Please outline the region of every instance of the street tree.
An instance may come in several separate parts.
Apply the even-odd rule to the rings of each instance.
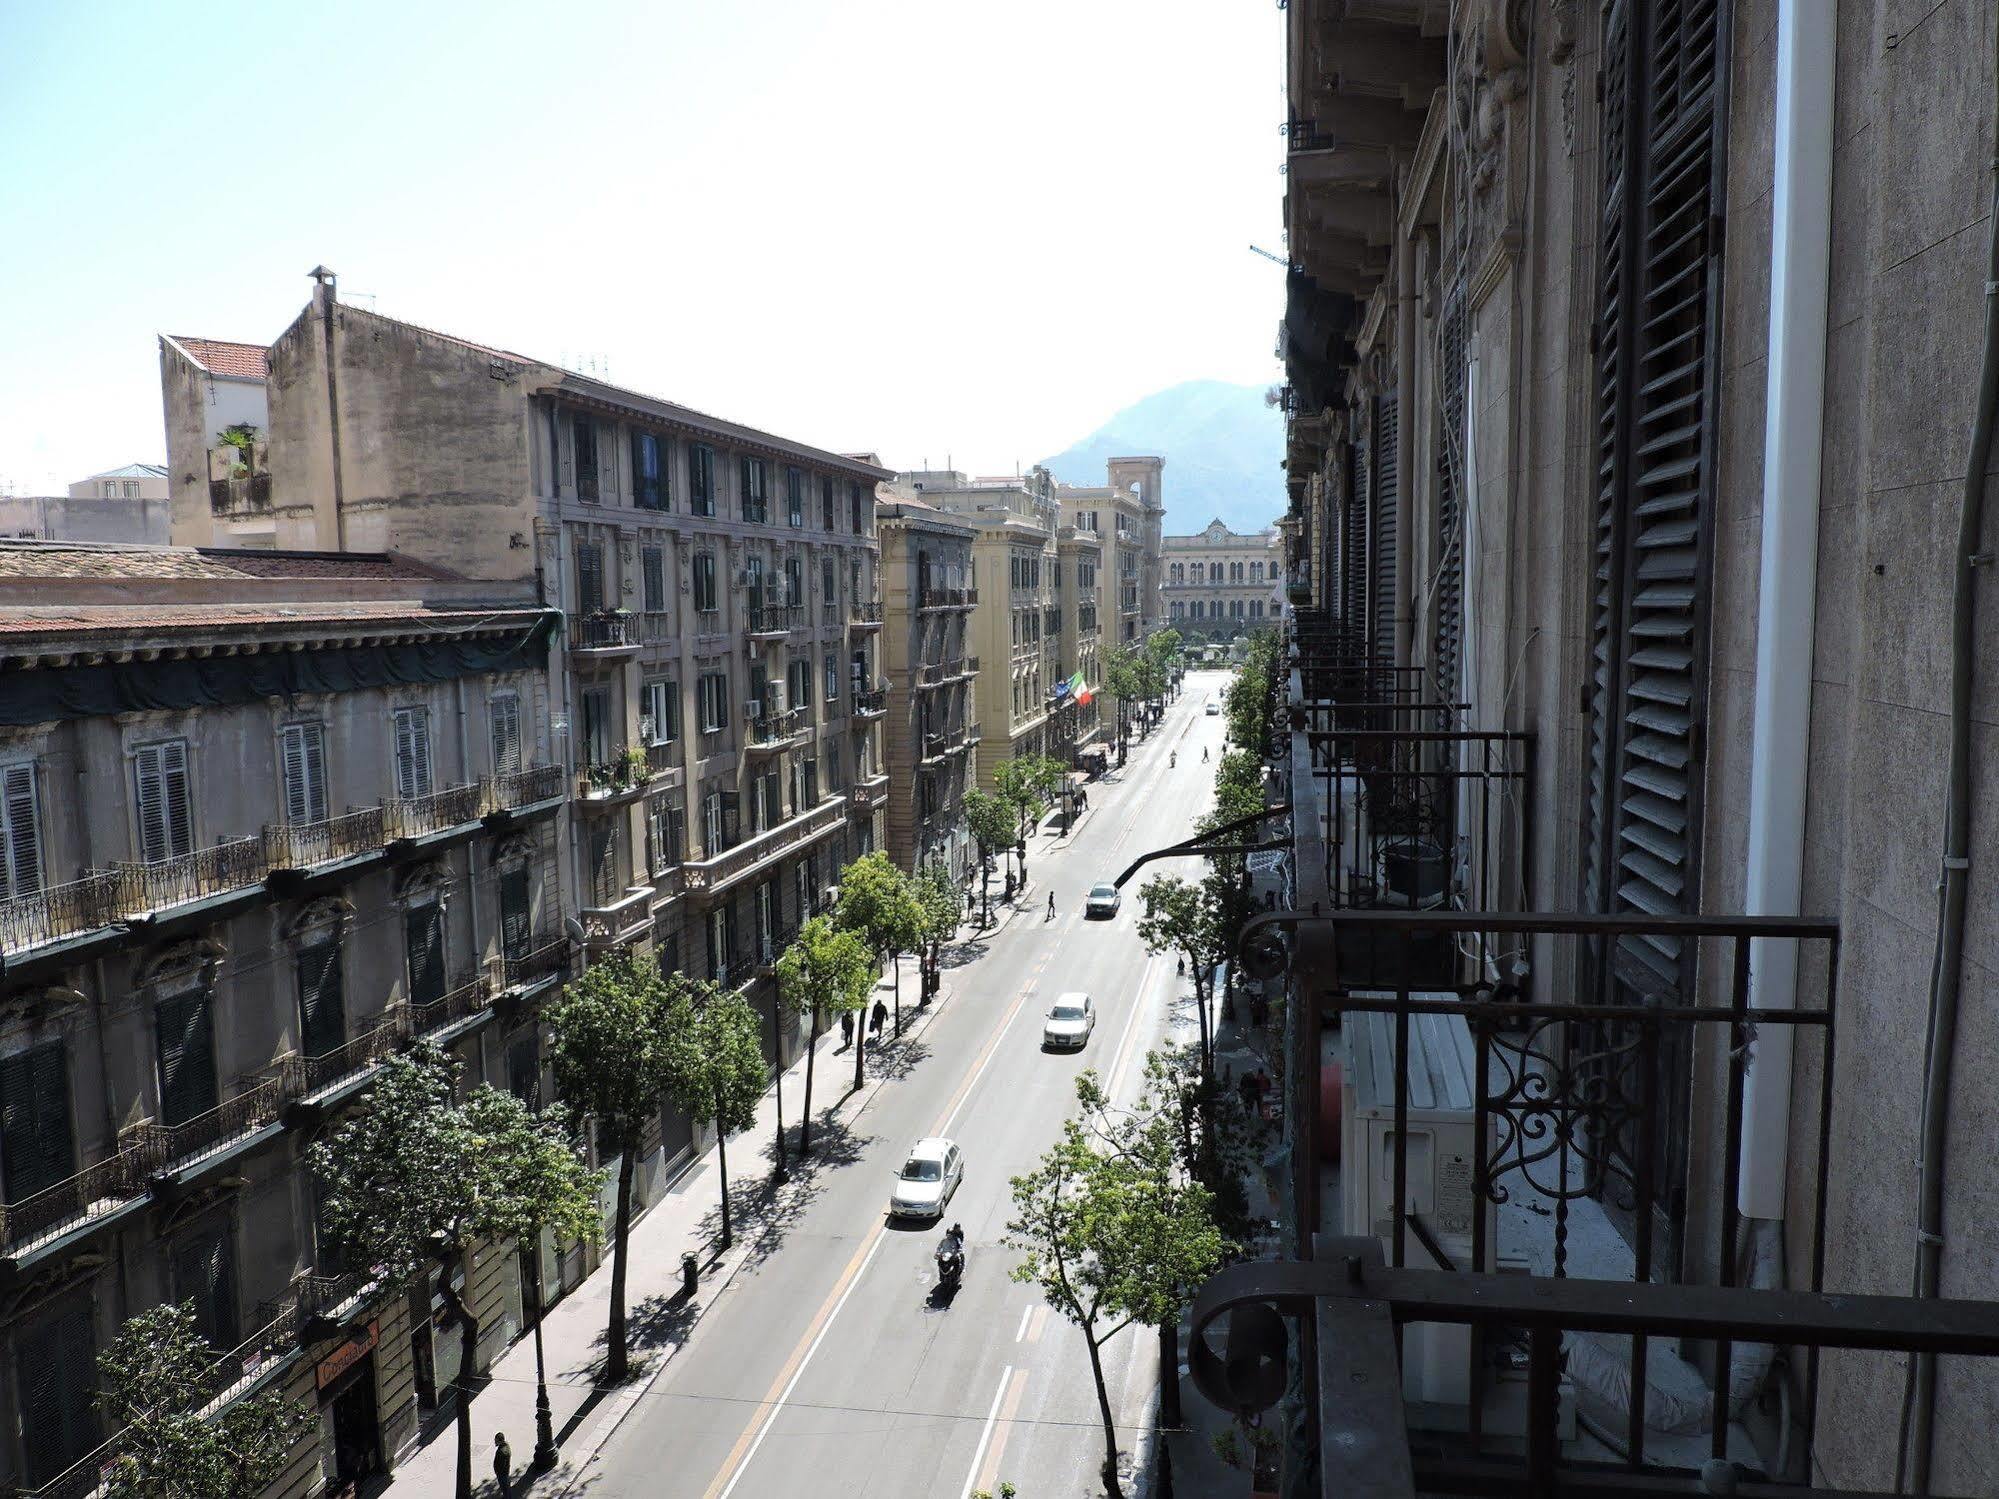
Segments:
[[[525,1240],[548,1228],[561,1239],[594,1238],[598,1231],[595,1176],[572,1146],[561,1110],[533,1113],[515,1097],[481,1084],[462,1104],[454,1098],[458,1064],[427,1041],[382,1063],[369,1098],[356,1113],[308,1152],[311,1168],[325,1186],[324,1215],[331,1237],[358,1262],[375,1266],[389,1285],[432,1280],[459,1328],[456,1499],[471,1499],[471,1388],[481,1321],[454,1283],[475,1243]]]
[[[1149,953],[1173,953],[1182,958],[1194,976],[1203,1078],[1213,1081],[1213,1049],[1208,1010],[1210,966],[1218,956],[1216,914],[1211,890],[1176,877],[1160,875],[1147,879],[1138,891],[1143,912],[1137,932]]]
[[[1104,660],[1104,689],[1118,700],[1118,737],[1120,764],[1124,761],[1128,733],[1130,704],[1142,698],[1145,687],[1142,658],[1138,652],[1126,647],[1115,647]]]
[[[666,1081],[666,986],[655,963],[621,949],[592,963],[547,1012],[557,1090],[565,1101],[594,1120],[601,1147],[619,1157],[605,1378],[612,1384],[627,1377],[626,1292],[632,1190],[638,1146],[647,1123],[657,1116]]]
[[[1101,1355],[1108,1341],[1133,1323],[1157,1326],[1176,1319],[1190,1289],[1218,1267],[1226,1246],[1213,1221],[1206,1190],[1176,1170],[1173,1121],[1162,1111],[1142,1110],[1124,1117],[1109,1110],[1092,1072],[1077,1083],[1082,1115],[1065,1121],[1060,1138],[1029,1173],[1012,1178],[1013,1213],[1004,1242],[1024,1256],[1011,1273],[1016,1282],[1036,1286],[1048,1304],[1084,1333],[1106,1444],[1101,1477],[1112,1499],[1121,1499],[1116,1429]]]
[[[1068,771],[1061,761],[1043,755],[1022,755],[1000,764],[994,773],[999,799],[1010,808],[1016,819],[1014,846],[1019,850],[1020,878],[1025,881],[1025,837],[1038,823],[1058,793]]]
[[[909,880],[883,852],[877,851],[853,860],[842,873],[834,919],[837,926],[861,938],[875,958],[878,972],[883,961],[894,965],[895,1030],[900,1033],[899,955],[916,949],[922,934],[922,912]],[[856,1044],[855,1086],[862,1082],[862,1045]]]
[[[932,859],[914,877],[913,888],[921,914],[921,939],[927,954],[929,971],[935,973],[940,961],[942,944],[955,936],[960,918],[958,890],[948,870],[940,860]]]
[[[864,1008],[876,974],[866,943],[853,933],[837,929],[827,916],[814,916],[803,925],[776,965],[776,975],[782,1000],[791,1011],[808,1017],[810,1029],[799,1154],[808,1156],[811,1150],[812,1098],[816,1044],[828,1015],[860,1013]]]
[[[990,924],[989,882],[994,854],[1011,846],[1013,812],[1000,797],[975,789],[965,792],[963,806],[968,828],[979,850],[981,882],[982,928]]]
[[[224,1363],[200,1332],[192,1303],[158,1306],[126,1320],[110,1347],[96,1358],[103,1385],[97,1403],[111,1425],[123,1429],[118,1454],[101,1476],[106,1499],[236,1499],[261,1494],[277,1477],[297,1445],[314,1427],[306,1409],[275,1387],[234,1400],[205,1416],[202,1409],[219,1388],[241,1377],[241,1366]]]
[[[676,974],[666,976],[666,1093],[677,1108],[697,1122],[711,1124],[716,1131],[720,1177],[721,1246],[727,1249],[733,1242],[726,1148],[727,1137],[750,1128],[766,1082],[766,1066],[760,1043],[761,1026],[756,1013],[742,995],[715,982]]]

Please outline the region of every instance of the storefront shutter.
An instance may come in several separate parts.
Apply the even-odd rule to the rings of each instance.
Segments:
[[[219,1102],[214,1058],[211,992],[204,987],[199,987],[161,999],[155,1007],[160,1083],[161,1122],[170,1125],[182,1123],[215,1108]]]
[[[75,1169],[70,1117],[66,1048],[63,1042],[53,1042],[0,1060],[0,1170],[5,1201],[16,1203],[70,1177]]]

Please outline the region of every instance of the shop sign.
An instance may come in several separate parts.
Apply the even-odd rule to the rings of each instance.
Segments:
[[[379,1323],[377,1319],[369,1322],[364,1336],[357,1338],[350,1336],[317,1364],[316,1371],[316,1389],[324,1390],[374,1348],[378,1341]]]

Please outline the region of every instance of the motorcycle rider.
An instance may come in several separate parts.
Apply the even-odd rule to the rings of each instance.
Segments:
[[[941,1265],[954,1259],[962,1263],[964,1251],[964,1237],[961,1225],[955,1222],[947,1229],[936,1252],[936,1257]]]

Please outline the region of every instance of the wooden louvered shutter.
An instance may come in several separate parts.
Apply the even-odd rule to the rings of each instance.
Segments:
[[[429,796],[432,788],[430,747],[428,737],[429,717],[426,708],[398,709],[394,715],[394,735],[395,777],[397,796],[407,799]]]
[[[1465,409],[1467,369],[1467,310],[1461,285],[1447,299],[1439,330],[1440,431],[1437,453],[1437,542],[1434,553],[1432,672],[1436,700],[1442,704],[1468,700],[1459,679],[1465,567],[1464,477],[1467,465]]]
[[[494,772],[501,775],[517,773],[522,768],[519,699],[513,693],[489,699],[489,720]]]
[[[186,741],[174,740],[139,746],[134,753],[135,800],[141,860],[150,863],[188,855],[192,850],[192,839]]]
[[[580,543],[576,548],[579,608],[586,613],[601,611],[604,606],[603,556],[601,547],[593,543]]]
[[[1347,500],[1343,516],[1341,594],[1341,620],[1347,648],[1358,650],[1366,636],[1368,557],[1369,447],[1364,433],[1350,446]]]
[[[161,1122],[170,1125],[179,1124],[214,1109],[219,1103],[213,1044],[212,995],[205,987],[198,987],[159,1000],[155,1010],[159,1072]]]
[[[66,1045],[56,1041],[0,1060],[0,1171],[5,1201],[15,1204],[46,1188],[68,1179],[75,1171],[70,1116]]]
[[[339,942],[331,938],[300,949],[297,964],[301,1019],[300,1051],[307,1056],[322,1056],[338,1049],[347,1040],[344,1007],[344,991]]]
[[[97,1444],[97,1430],[94,1411],[95,1373],[95,1340],[91,1307],[87,1301],[73,1301],[48,1314],[16,1337],[16,1371],[25,1487],[36,1489],[68,1468]]]
[[[531,939],[531,914],[528,870],[524,866],[503,872],[499,884],[503,953],[511,961],[526,955]]]
[[[0,824],[4,824],[5,843],[0,848],[0,898],[15,898],[40,891],[43,881],[34,764],[18,763],[0,767]]]
[[[406,915],[406,940],[409,982],[409,999],[414,1004],[429,1004],[442,997],[446,990],[444,939],[444,916],[442,904],[434,901],[411,909]]]
[[[297,825],[325,821],[327,816],[323,729],[319,723],[285,725],[281,733],[281,741],[287,822]]]
[[[1397,397],[1391,392],[1375,397],[1374,469],[1370,545],[1371,571],[1369,633],[1374,663],[1385,668],[1396,664],[1396,581],[1398,556],[1398,504],[1399,500],[1398,441],[1399,418]]]
[[[178,1301],[193,1303],[197,1330],[219,1351],[235,1347],[239,1334],[232,1244],[226,1222],[218,1222],[189,1234],[174,1250],[174,1294]]]

